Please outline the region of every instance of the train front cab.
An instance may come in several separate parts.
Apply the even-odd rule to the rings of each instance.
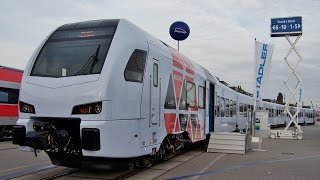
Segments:
[[[157,134],[149,133],[145,140],[145,146],[141,145],[140,138],[144,136],[144,124],[150,130],[149,126],[159,129],[159,102],[160,83],[158,75],[159,61],[152,59],[146,65],[150,66],[146,72],[142,70],[148,50],[148,44],[141,30],[127,21],[119,20],[104,20],[71,24],[62,26],[46,39],[35,52],[26,69],[21,90],[20,109],[20,118],[14,134],[14,143],[21,145],[27,150],[30,148],[45,150],[49,155],[53,163],[62,165],[79,164],[87,158],[130,158],[152,153],[154,147],[158,147],[161,140],[155,141]],[[78,55],[72,52],[82,53],[85,59],[81,59],[83,63],[72,63],[72,59],[79,59]],[[152,108],[143,109],[143,113],[149,116],[141,115],[141,100],[148,105],[152,104]],[[131,57],[140,58],[138,63],[130,62]],[[142,96],[142,92],[148,95],[146,100]],[[152,142],[149,141],[151,135],[155,136]],[[150,110],[157,110],[149,115]],[[66,47],[60,48],[59,43]],[[62,56],[57,58],[52,56]],[[149,93],[153,94],[152,98]],[[153,144],[152,148],[149,143]]]

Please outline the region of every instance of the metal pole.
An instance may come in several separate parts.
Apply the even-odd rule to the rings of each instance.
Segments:
[[[178,42],[178,52],[179,50],[179,40]]]
[[[257,93],[256,88],[256,73],[255,71],[257,67],[256,66],[256,61],[255,63],[256,59],[256,51],[255,53],[256,45],[256,39],[255,37],[254,50],[254,74],[253,78],[254,76],[253,87],[254,92],[253,95],[253,101],[254,99],[253,106],[253,111],[257,110],[256,109],[256,99],[257,101],[256,96],[257,96],[256,91]]]
[[[252,135],[254,138],[255,134],[255,122],[256,118],[255,117],[256,105],[257,97],[256,99],[257,94],[255,93],[257,93],[256,88],[256,72],[255,72],[257,67],[256,66],[256,39],[255,37],[254,46],[254,69],[253,74],[254,72],[253,89],[254,90],[253,97],[253,113],[252,117],[251,126]]]

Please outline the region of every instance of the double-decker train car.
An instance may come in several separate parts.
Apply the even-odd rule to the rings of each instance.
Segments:
[[[22,77],[23,71],[17,69],[1,66],[0,67],[0,139],[6,137],[10,137],[10,133],[13,127],[18,119],[18,108],[19,90]]]
[[[299,122],[300,124],[300,118],[303,121],[301,123],[306,124],[313,124],[311,125],[315,124],[315,110],[312,109],[308,106],[303,106],[302,110],[300,111],[301,115],[301,117],[299,118]]]
[[[319,110],[315,110],[314,114],[315,118],[315,121],[320,121],[320,110],[318,109]]]
[[[32,56],[24,72],[20,93],[19,105],[20,109],[19,119],[13,131],[13,143],[21,145],[21,149],[30,150],[38,149],[43,150],[47,153],[54,164],[66,166],[82,166],[88,163],[108,163],[113,161],[126,160],[139,161],[146,166],[154,160],[165,159],[172,154],[182,149],[189,144],[205,140],[211,131],[233,131],[245,129],[248,111],[252,110],[252,97],[238,93],[219,81],[212,73],[190,60],[182,54],[166,44],[150,35],[127,20],[101,20],[82,22],[63,25],[51,33],[42,43]]]
[[[246,129],[248,120],[250,117],[248,112],[252,112],[253,108],[253,98],[245,94],[239,93],[238,91],[237,96],[237,101],[238,109],[236,110],[237,114],[237,125],[239,130],[244,130]]]
[[[286,124],[288,120],[287,119],[285,115],[284,117],[284,105],[280,104],[278,104],[270,102],[263,102],[264,110],[268,110],[269,112],[269,117],[268,119],[270,126],[275,126],[284,125]]]

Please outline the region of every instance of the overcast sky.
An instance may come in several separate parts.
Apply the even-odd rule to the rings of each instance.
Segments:
[[[125,1],[111,0],[100,1],[96,0],[57,0],[53,1],[35,0],[22,1],[14,0],[0,0],[0,65],[24,69],[31,54],[45,37],[57,27],[63,24],[87,20],[102,19],[111,19],[126,18],[151,34],[175,48],[178,44],[171,38],[168,32],[171,23],[178,20],[186,22],[191,30],[189,38],[180,43],[180,51],[188,57],[208,69],[216,76],[232,85],[240,85],[246,90],[252,92],[253,86],[254,37],[260,42],[271,43],[275,45],[272,62],[268,89],[263,98],[275,99],[278,93],[283,92],[288,100],[289,96],[284,83],[289,74],[289,69],[283,58],[290,46],[285,38],[270,38],[270,19],[274,17],[280,17],[303,16],[303,35],[297,46],[303,58],[299,68],[299,74],[302,80],[303,97],[305,104],[310,104],[310,99],[320,105],[320,59],[318,54],[320,50],[320,0],[242,0],[200,0],[129,0]],[[296,63],[297,56],[292,55],[288,58],[292,64]]]

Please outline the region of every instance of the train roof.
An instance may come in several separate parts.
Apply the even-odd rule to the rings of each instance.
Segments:
[[[81,29],[92,28],[99,27],[116,26],[117,26],[120,20],[121,19],[103,19],[101,20],[95,20],[85,21],[73,23],[65,24],[61,26],[57,29],[58,31],[60,30],[64,30]]]

